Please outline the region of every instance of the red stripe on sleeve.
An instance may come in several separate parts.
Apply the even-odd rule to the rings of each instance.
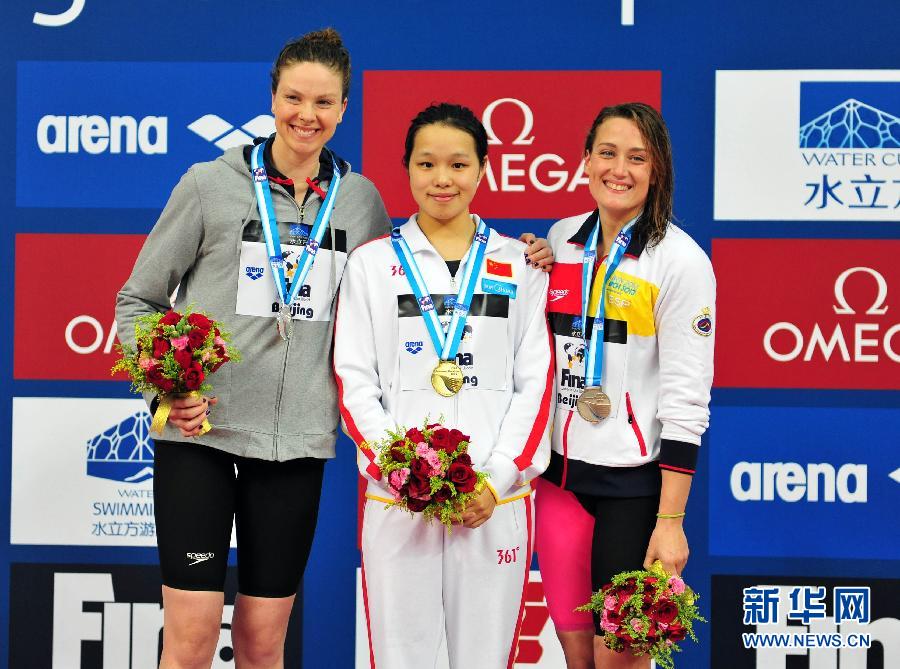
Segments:
[[[683,473],[688,474],[695,474],[695,470],[683,468],[676,467],[671,465],[663,464],[659,464],[660,468]]]
[[[541,440],[549,419],[551,399],[554,386],[554,341],[548,322],[547,327],[548,339],[551,353],[546,380],[545,389],[536,419],[522,453],[514,461],[519,471],[523,471],[532,464],[532,459]]]

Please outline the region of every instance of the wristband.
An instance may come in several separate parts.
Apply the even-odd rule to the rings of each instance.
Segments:
[[[669,514],[663,513],[656,513],[656,517],[660,519],[676,519],[685,517],[686,513],[681,511],[680,513],[673,513]]]

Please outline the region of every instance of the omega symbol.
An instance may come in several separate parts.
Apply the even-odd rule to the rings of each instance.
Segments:
[[[534,136],[528,136],[531,132],[533,126],[534,118],[533,113],[529,106],[521,100],[513,98],[500,98],[490,103],[484,110],[482,120],[489,139],[488,145],[500,145],[504,142],[498,138],[492,128],[491,121],[492,115],[495,109],[500,105],[506,103],[511,103],[517,106],[521,109],[523,116],[523,124],[522,129],[518,136],[511,143],[514,145],[531,145],[534,141]]]
[[[866,267],[854,267],[846,270],[837,277],[834,288],[835,299],[837,303],[833,308],[835,313],[843,315],[847,314],[851,315],[857,313],[848,303],[844,294],[844,284],[848,277],[857,272],[865,272],[874,278],[878,287],[878,293],[876,299],[865,313],[869,315],[884,315],[889,307],[884,306],[887,296],[888,287],[885,278],[876,270]]]

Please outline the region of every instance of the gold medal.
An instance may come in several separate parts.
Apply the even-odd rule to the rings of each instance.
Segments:
[[[441,360],[434,369],[432,373],[431,380],[432,386],[438,394],[444,397],[451,397],[458,393],[462,387],[464,378],[461,368],[455,362],[447,360]]]
[[[603,391],[601,387],[588,387],[582,392],[577,401],[576,407],[580,416],[585,420],[592,423],[597,423],[610,415],[611,411],[611,401],[608,395]]]

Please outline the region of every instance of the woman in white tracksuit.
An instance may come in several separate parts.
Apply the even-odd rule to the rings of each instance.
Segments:
[[[366,612],[371,666],[393,669],[433,667],[445,631],[451,668],[491,669],[512,666],[532,550],[531,480],[545,469],[549,460],[549,429],[553,400],[552,354],[545,314],[547,281],[544,273],[528,269],[524,245],[490,230],[468,210],[486,166],[487,135],[470,109],[441,103],[419,113],[408,131],[404,159],[419,212],[388,236],[363,245],[350,257],[343,279],[336,323],[334,360],[344,427],[358,447],[359,467],[368,484],[362,534],[363,593]],[[462,523],[449,535],[444,527],[397,509],[384,509],[393,498],[380,474],[371,444],[385,438],[387,429],[421,426],[426,417],[472,436],[469,450],[475,469],[488,473],[487,485],[464,511]],[[424,317],[433,308],[446,329],[452,304],[464,304],[467,284],[472,292],[464,322],[447,336],[461,340],[457,352],[444,355],[461,368],[464,384],[457,394],[442,397],[432,386],[432,373],[440,358]],[[403,260],[397,255],[402,245],[409,251]]]

